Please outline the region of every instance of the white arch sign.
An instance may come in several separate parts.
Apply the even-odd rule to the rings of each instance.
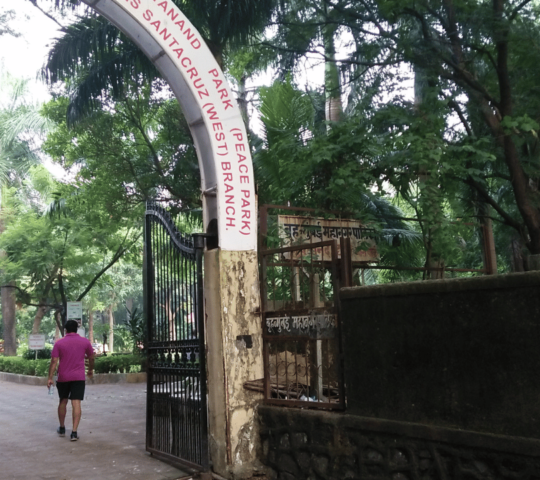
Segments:
[[[245,126],[234,96],[218,64],[199,33],[171,0],[81,0],[114,24],[135,42],[151,60],[171,86],[181,106],[190,127],[197,151],[201,171],[205,227],[213,218],[218,220],[219,245],[223,250],[238,251],[257,250],[257,214],[252,161]]]

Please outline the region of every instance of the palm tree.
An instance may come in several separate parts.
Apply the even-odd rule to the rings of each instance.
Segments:
[[[336,59],[336,38],[339,29],[338,12],[327,2],[323,0],[290,0],[281,3],[277,15],[277,22],[280,28],[271,42],[278,54],[282,71],[288,72],[295,66],[297,61],[309,53],[316,51],[323,57],[325,69],[324,85],[325,95],[325,116],[329,129],[332,122],[339,122],[343,117],[343,108],[341,99],[342,89],[339,70]]]
[[[64,35],[56,41],[49,53],[47,64],[43,68],[43,75],[50,84],[63,80],[69,85],[71,100],[68,117],[72,122],[99,105],[98,99],[104,91],[111,91],[113,100],[123,94],[126,80],[141,79],[146,82],[150,82],[161,76],[145,54],[113,25],[103,18],[90,14],[78,22],[63,29]],[[268,24],[276,0],[174,0],[175,4],[179,7],[199,31],[214,55],[220,67],[224,67],[226,51],[247,43]],[[71,0],[55,0],[59,6],[71,4]]]

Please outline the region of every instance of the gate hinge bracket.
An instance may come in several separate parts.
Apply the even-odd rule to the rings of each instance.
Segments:
[[[217,185],[215,186],[210,188],[204,191],[203,192],[203,196],[212,197],[216,197],[217,195]]]

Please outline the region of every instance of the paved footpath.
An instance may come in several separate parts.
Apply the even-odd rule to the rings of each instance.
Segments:
[[[57,412],[58,398],[56,390],[54,396],[48,396],[46,386],[32,386],[0,381],[0,480],[170,480],[190,477],[185,473],[150,456],[145,450],[145,420],[146,384],[121,384],[87,385],[85,399],[82,403],[82,419],[78,429],[80,441],[70,443],[71,424],[71,406],[69,405],[66,420],[66,437],[58,437],[56,430],[58,426]]]

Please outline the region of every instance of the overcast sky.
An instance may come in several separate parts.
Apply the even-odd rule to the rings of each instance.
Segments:
[[[50,45],[56,37],[60,36],[59,25],[42,13],[27,0],[0,0],[0,15],[9,10],[15,10],[15,16],[9,24],[10,29],[21,35],[17,37],[5,34],[0,36],[0,62],[5,70],[15,77],[31,79],[33,84],[30,88],[32,99],[39,102],[44,102],[50,99],[46,85],[37,78],[39,72],[46,60]],[[58,165],[53,163],[43,155],[44,164],[56,178],[66,178],[66,172]],[[38,0],[39,4],[45,8],[50,9],[53,2]]]
[[[0,0],[0,13],[10,10],[15,10],[15,17],[10,23],[10,28],[21,35],[16,38],[9,35],[0,35],[0,58],[6,70],[14,76],[34,79],[46,60],[49,44],[58,34],[58,25],[41,13],[28,0]],[[36,83],[35,98],[45,99],[47,95],[45,86]]]

